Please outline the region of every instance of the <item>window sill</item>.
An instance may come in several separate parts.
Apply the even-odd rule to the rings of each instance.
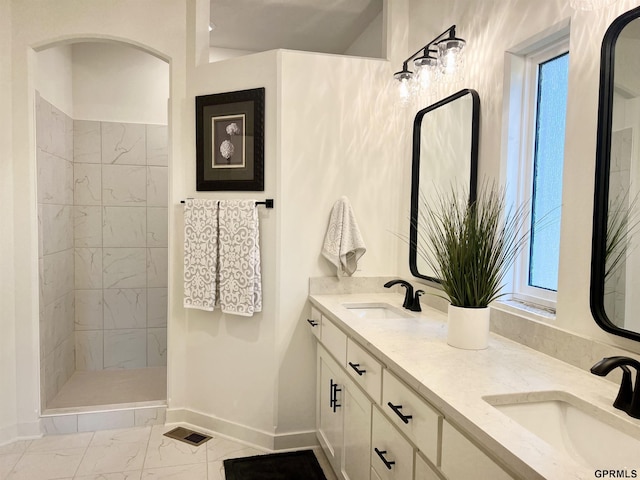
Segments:
[[[544,322],[554,321],[556,318],[556,313],[555,308],[548,307],[512,298],[498,300],[492,303],[491,307],[500,310],[534,320]]]

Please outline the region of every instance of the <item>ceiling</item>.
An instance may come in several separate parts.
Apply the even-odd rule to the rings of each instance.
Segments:
[[[216,47],[252,51],[263,51],[279,48],[341,54],[345,51],[381,11],[383,0],[211,0],[211,21],[215,26],[210,35],[210,46]]]

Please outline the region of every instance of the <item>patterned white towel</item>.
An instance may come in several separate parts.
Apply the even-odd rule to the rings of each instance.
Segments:
[[[219,271],[220,305],[223,312],[237,315],[250,316],[262,309],[261,275],[260,258],[258,213],[255,204],[255,200],[228,200],[219,202]]]
[[[217,251],[218,221],[218,208],[216,200],[193,199],[186,199],[184,215],[184,307],[212,311],[216,302]]]
[[[357,263],[361,256],[366,252],[366,248],[359,230],[352,207],[347,197],[343,196],[334,204],[331,213],[328,228],[325,237],[322,253],[328,260],[336,266],[338,277],[345,274],[350,276],[357,270]]]

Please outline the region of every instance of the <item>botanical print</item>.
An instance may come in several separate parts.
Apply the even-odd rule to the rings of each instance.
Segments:
[[[211,118],[212,126],[212,168],[244,168],[246,163],[245,158],[245,114],[239,115],[220,116]]]

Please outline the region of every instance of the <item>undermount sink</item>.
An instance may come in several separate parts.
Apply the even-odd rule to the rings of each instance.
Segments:
[[[537,392],[533,394],[492,396],[483,398],[491,405],[552,446],[587,467],[598,468],[640,468],[640,425],[635,426],[574,396],[564,392]]]
[[[409,318],[412,316],[401,309],[385,303],[344,303],[343,306],[351,313],[361,318],[372,319],[378,319]]]

